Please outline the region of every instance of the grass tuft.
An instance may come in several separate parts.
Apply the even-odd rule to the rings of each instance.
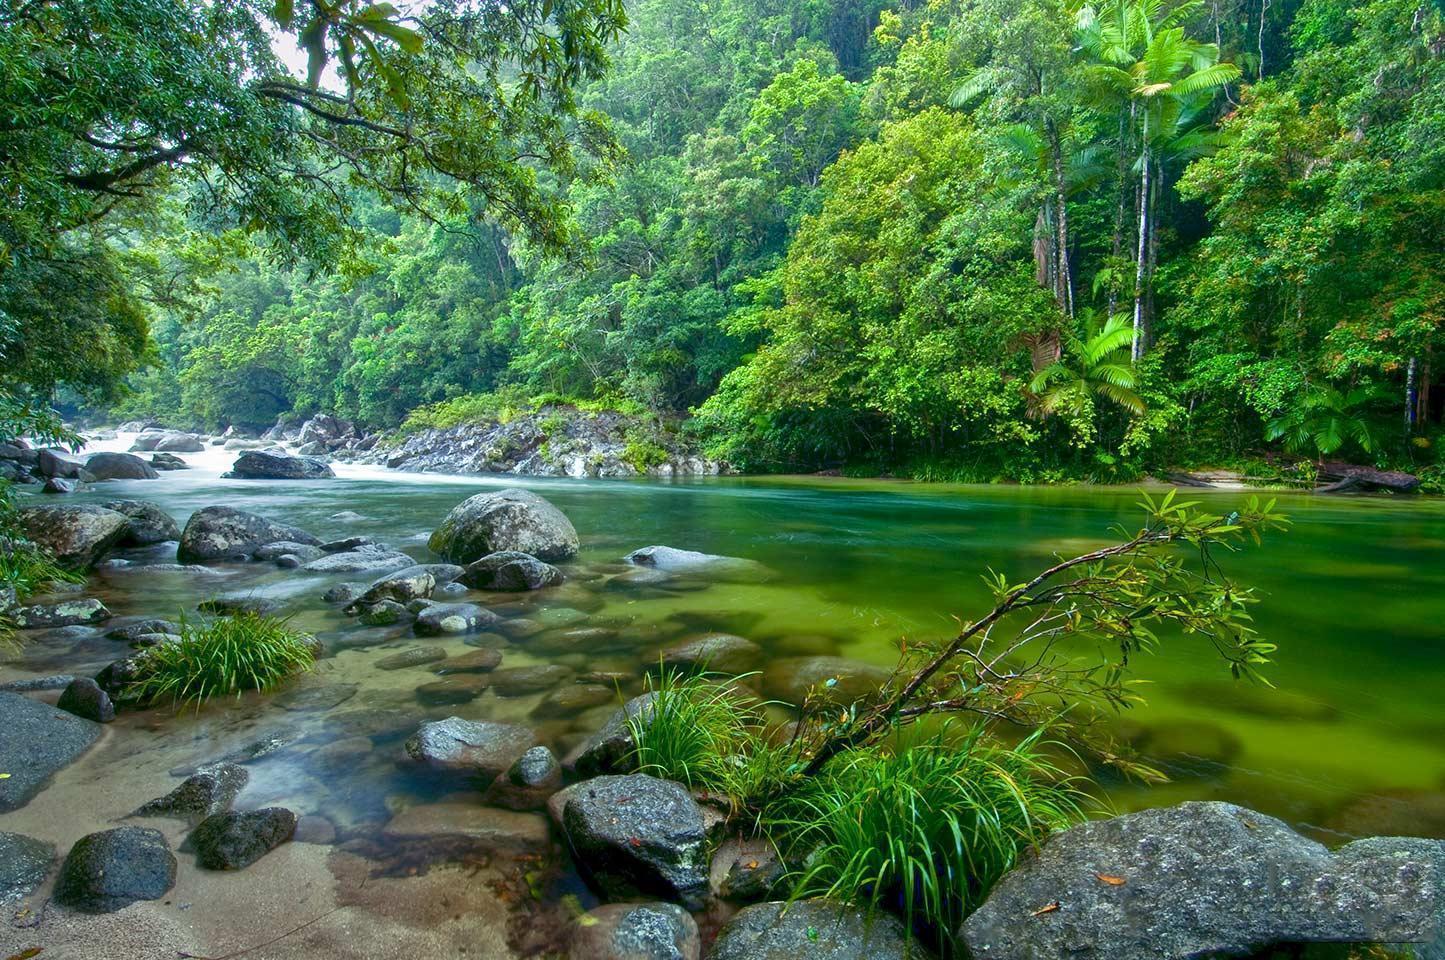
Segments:
[[[149,648],[142,657],[142,672],[131,688],[140,701],[170,701],[179,706],[194,702],[196,706],[217,696],[238,696],[249,690],[268,690],[292,676],[310,669],[314,662],[314,638],[290,628],[287,619],[266,616],[251,612],[242,612],[200,625],[181,619],[178,640]]]

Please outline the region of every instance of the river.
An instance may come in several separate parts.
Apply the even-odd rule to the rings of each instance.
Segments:
[[[585,592],[570,583],[536,603],[646,628],[648,641],[633,652],[562,657],[573,668],[637,671],[658,642],[708,628],[742,634],[774,654],[821,651],[891,665],[899,637],[940,636],[988,604],[980,574],[993,567],[1016,581],[1051,561],[1107,541],[1111,526],[1137,520],[1136,490],[1108,488],[928,485],[826,478],[713,478],[690,481],[598,481],[416,475],[337,463],[337,479],[299,482],[224,480],[219,475],[236,455],[213,449],[183,456],[193,467],[154,480],[106,482],[65,502],[135,497],[157,502],[180,522],[203,505],[224,504],[304,527],[325,539],[363,533],[425,559],[425,539],[455,503],[480,490],[520,485],[546,496],[569,516],[582,538],[578,566],[605,569],[637,546],[660,544],[757,560],[770,572],[757,582],[723,583],[685,592],[649,587]],[[1224,560],[1231,573],[1258,590],[1257,626],[1280,647],[1267,674],[1279,690],[1237,686],[1203,644],[1171,640],[1136,664],[1150,705],[1132,712],[1129,723],[1153,732],[1182,776],[1163,787],[1110,783],[1103,800],[1118,811],[1192,798],[1229,799],[1275,815],[1328,843],[1370,832],[1445,835],[1445,713],[1445,501],[1425,498],[1281,496],[1293,529]],[[101,571],[90,587],[119,616],[175,617],[211,595],[240,592],[281,597],[297,625],[317,634],[333,652],[304,683],[357,687],[344,703],[321,708],[303,701],[289,709],[259,695],[178,715],[163,710],[125,716],[114,726],[142,733],[138,741],[109,737],[79,773],[65,773],[42,798],[47,810],[0,817],[0,829],[47,830],[62,845],[174,784],[169,773],[280,731],[315,745],[346,738],[361,715],[379,748],[340,774],[293,750],[255,764],[245,803],[275,802],[327,817],[341,839],[426,796],[392,757],[398,737],[427,715],[526,720],[539,697],[499,698],[489,692],[464,706],[418,708],[410,693],[428,672],[375,670],[375,659],[418,642],[401,629],[359,627],[319,595],[345,576],[314,576],[253,563],[213,577]],[[98,668],[118,655],[115,642],[96,637],[33,644],[0,668],[0,679]],[[544,739],[565,750],[612,708],[601,706],[571,716],[530,718]],[[1247,495],[1235,492],[1183,491],[1225,512]],[[524,641],[505,650],[506,667],[555,660],[528,652]],[[455,637],[440,642],[451,655],[470,649]],[[126,449],[126,437],[94,449]],[[345,510],[365,519],[330,519]]]

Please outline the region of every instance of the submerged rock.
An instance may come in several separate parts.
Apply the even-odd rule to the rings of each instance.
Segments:
[[[754,561],[736,557],[711,554],[659,545],[654,545],[635,550],[624,557],[624,561],[637,566],[650,568],[668,573],[701,575],[719,579],[756,579],[766,574],[766,568]]]
[[[93,567],[108,550],[119,543],[129,526],[129,518],[115,511],[92,505],[30,506],[18,512],[18,523],[25,536],[48,552],[63,565],[83,569]]]
[[[566,560],[576,555],[580,544],[575,530],[565,515],[547,500],[529,491],[515,488],[474,495],[452,509],[439,528],[432,534],[428,545],[433,552],[454,563],[469,564],[485,556],[501,551],[518,551],[546,561]]]
[[[720,929],[708,960],[794,960],[801,957],[810,960],[928,960],[930,953],[908,937],[903,925],[894,917],[880,910],[870,914],[862,908],[819,899],[791,902],[771,902],[754,905],[739,912]]]
[[[556,757],[548,747],[539,745],[528,750],[503,774],[494,781],[484,796],[484,803],[516,810],[537,810],[545,807],[547,798],[560,789],[562,782],[562,769]]]
[[[428,598],[438,584],[453,581],[463,570],[459,567],[447,564],[414,564],[405,568],[385,574],[374,581],[355,603],[361,605],[374,603],[384,600],[393,600],[404,604],[414,600]]]
[[[653,895],[677,901],[689,909],[700,909],[708,884],[706,828],[702,812],[688,791],[682,785],[641,774],[622,776],[605,776],[586,781],[570,794],[563,809],[563,829],[582,868],[603,895],[615,899]]]
[[[208,563],[249,559],[258,548],[281,540],[311,545],[319,545],[319,540],[300,528],[275,522],[255,514],[223,506],[210,506],[194,513],[187,522],[181,536],[176,556],[180,563]]]
[[[500,618],[489,610],[473,603],[437,603],[418,613],[414,626],[415,631],[421,635],[466,634],[484,631],[498,623]]]
[[[1083,824],[1054,836],[1000,881],[986,901],[963,925],[962,935],[976,960],[1180,960],[1203,956],[1247,956],[1274,945],[1324,943],[1418,943],[1436,938],[1445,888],[1445,848],[1440,842],[1395,837],[1358,841],[1333,853],[1271,817],[1227,803],[1193,802]],[[1049,903],[1058,907],[1044,914],[1038,910]]]
[[[177,863],[163,835],[157,830],[133,826],[125,826],[86,835],[72,847],[61,869],[55,890],[55,900],[65,906],[88,913],[114,912],[140,900],[156,900],[164,896],[175,883]]]
[[[86,461],[85,468],[99,481],[121,479],[156,479],[159,475],[155,468],[140,457],[130,453],[102,452],[91,455]]]
[[[0,781],[0,814],[22,807],[44,788],[53,774],[75,760],[99,738],[102,729],[100,725],[17,693],[0,692],[0,770],[10,775]]]
[[[154,503],[141,500],[126,499],[107,502],[104,507],[129,517],[125,532],[118,542],[119,546],[147,546],[152,544],[180,539],[180,528],[171,516]]]
[[[418,666],[446,659],[446,651],[440,647],[413,647],[378,660],[373,664],[377,669],[386,670],[395,670]]]
[[[57,701],[57,708],[88,720],[100,723],[107,723],[115,720],[115,708],[109,696],[91,678],[77,678],[66,687]]]
[[[516,667],[498,670],[491,674],[492,685],[497,695],[505,697],[522,696],[547,690],[569,679],[572,675],[572,670],[557,664],[542,664],[532,666]]]
[[[252,811],[216,813],[206,818],[191,833],[188,842],[196,851],[198,864],[206,870],[241,870],[291,839],[295,832],[298,820],[296,813],[281,807],[268,807]]]
[[[461,772],[473,772],[495,777],[506,771],[521,755],[537,744],[535,734],[529,728],[514,724],[485,721],[470,721],[452,717],[444,720],[424,723],[405,745],[406,755],[414,760],[439,769]]]
[[[655,697],[655,693],[647,693],[630,700],[610,717],[602,728],[582,742],[565,759],[564,764],[582,778],[594,777],[600,774],[624,772],[627,768],[627,761],[636,747],[629,721],[651,710]]]
[[[564,576],[557,568],[528,554],[512,550],[492,553],[468,565],[459,579],[467,585],[477,589],[504,591],[531,591],[563,583]]]
[[[397,814],[382,828],[386,837],[414,842],[433,840],[463,839],[482,847],[532,853],[545,848],[549,841],[546,817],[531,813],[491,809],[469,802],[449,801],[412,806]]]
[[[676,904],[660,903],[602,905],[578,918],[571,937],[568,960],[697,960],[701,954],[701,944],[697,925],[690,914]]]
[[[658,657],[650,658],[647,666],[667,668],[684,671],[704,671],[736,675],[750,671],[761,661],[763,650],[756,644],[743,638],[723,633],[708,633],[681,641],[664,648]]]
[[[415,559],[406,554],[372,546],[352,550],[326,555],[303,564],[301,569],[308,572],[321,573],[366,573],[379,574],[415,565]]]
[[[334,471],[326,463],[310,458],[271,453],[260,450],[249,450],[242,453],[233,464],[231,470],[223,474],[222,478],[241,479],[279,479],[288,480],[334,478]]]
[[[161,634],[162,635],[175,634],[179,633],[179,626],[171,621],[158,618],[150,618],[129,623],[109,630],[106,635],[108,639],[131,643],[144,636]]]
[[[149,801],[134,812],[131,816],[146,817],[171,817],[196,823],[216,813],[228,810],[249,780],[248,770],[234,763],[220,762],[203,768],[190,776],[165,796]]]
[[[414,692],[418,701],[424,704],[436,706],[458,705],[470,702],[482,694],[490,684],[490,678],[483,674],[472,673],[450,676],[418,686]]]
[[[892,672],[887,668],[845,658],[825,656],[776,659],[767,665],[762,676],[763,690],[766,696],[792,704],[801,704],[811,690],[830,702],[845,705],[870,698],[890,679]]]
[[[54,845],[19,834],[0,831],[0,906],[28,897],[44,882],[55,860],[56,852]]]
[[[16,626],[25,629],[51,628],[93,624],[102,622],[110,618],[111,614],[101,601],[92,598],[62,601],[58,603],[30,605],[17,608],[7,614]]]

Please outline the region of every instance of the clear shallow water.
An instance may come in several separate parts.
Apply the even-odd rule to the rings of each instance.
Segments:
[[[549,498],[571,518],[583,540],[572,583],[535,596],[476,595],[512,615],[585,616],[578,626],[605,625],[629,638],[615,649],[541,653],[527,640],[505,644],[503,668],[559,661],[572,669],[640,673],[660,643],[708,628],[740,633],[776,656],[803,652],[836,653],[891,666],[899,637],[944,635],[988,602],[979,574],[991,566],[1016,578],[1108,539],[1110,526],[1137,518],[1133,489],[938,486],[812,478],[723,478],[671,483],[443,477],[337,465],[337,480],[301,482],[221,480],[234,455],[216,449],[184,457],[196,466],[155,480],[104,483],[73,500],[144,498],[160,504],[182,522],[196,508],[222,503],[302,526],[323,538],[364,533],[426,559],[425,538],[454,504],[483,489],[523,485]],[[1281,693],[1238,688],[1204,647],[1174,642],[1138,663],[1151,705],[1130,715],[1130,723],[1152,730],[1185,775],[1164,787],[1109,786],[1109,801],[1120,809],[1192,798],[1229,799],[1273,813],[1325,839],[1380,832],[1445,835],[1445,712],[1445,502],[1427,499],[1284,497],[1280,501],[1296,525],[1265,548],[1229,558],[1230,570],[1259,589],[1258,625],[1281,646],[1269,675]],[[394,813],[450,790],[395,763],[400,743],[423,719],[446,716],[524,721],[561,752],[602,722],[615,704],[548,709],[541,694],[502,699],[490,691],[461,706],[425,706],[413,690],[435,678],[426,667],[379,671],[376,660],[417,644],[470,652],[461,638],[417,639],[405,628],[362,628],[318,598],[330,584],[364,575],[317,576],[252,564],[222,568],[217,575],[100,573],[89,587],[119,616],[174,616],[219,593],[250,592],[282,598],[298,625],[319,635],[333,653],[288,696],[255,696],[176,716],[167,710],[125,715],[83,773],[60,778],[43,800],[74,820],[54,837],[63,844],[170,788],[182,769],[275,736],[291,745],[255,763],[243,804],[281,803],[326,818],[338,842],[376,834]],[[657,543],[753,559],[771,571],[761,582],[648,586],[615,579],[621,555]],[[16,659],[0,665],[0,678],[97,669],[125,651],[98,634],[77,639],[38,638]],[[1245,494],[1187,491],[1226,510]],[[355,511],[368,519],[346,522],[328,519],[339,511]],[[172,561],[172,548],[161,548],[152,559]],[[97,447],[126,449],[129,438]]]

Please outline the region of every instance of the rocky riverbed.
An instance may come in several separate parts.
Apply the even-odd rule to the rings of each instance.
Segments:
[[[729,830],[708,799],[627,769],[626,713],[646,709],[641,677],[657,661],[756,670],[763,694],[787,701],[823,677],[862,693],[886,679],[886,667],[855,657],[836,634],[771,629],[744,599],[776,589],[775,605],[807,603],[777,565],[642,541],[620,542],[535,493],[486,487],[452,500],[415,536],[376,535],[379,500],[298,511],[307,491],[344,480],[290,476],[193,484],[186,509],[171,512],[142,495],[171,481],[139,472],[113,496],[27,500],[30,534],[93,572],[84,586],[28,605],[23,650],[1,666],[0,825],[3,954],[135,958],[248,954],[272,957],[478,956],[895,958],[906,951],[898,923],[822,902],[770,903],[773,851]],[[1434,840],[1364,841],[1333,852],[1271,817],[1227,804],[1187,804],[1079,828],[1057,838],[1007,879],[963,932],[978,957],[1133,957],[1245,955],[1274,943],[1343,940],[1425,943],[1438,936],[1442,849]],[[172,635],[179,617],[209,617],[244,608],[276,610],[318,638],[322,653],[315,670],[281,689],[182,712],[124,702],[114,668]],[[1239,745],[1155,726],[1142,733],[1191,776],[1210,783]],[[298,483],[267,509],[232,506],[241,484]],[[176,455],[198,471],[225,442]],[[87,459],[73,479],[106,491]],[[1335,719],[1306,701],[1295,705],[1315,724]]]

